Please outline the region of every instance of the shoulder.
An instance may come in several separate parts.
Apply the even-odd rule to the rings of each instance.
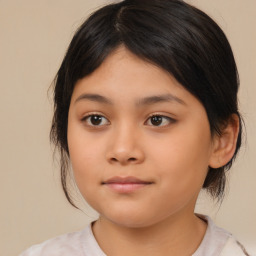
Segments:
[[[215,225],[211,219],[207,216],[202,215],[198,215],[201,219],[205,220],[208,224],[208,225],[204,238],[196,252],[192,255],[195,256],[206,256],[204,255],[211,256],[247,256],[249,255],[244,248],[235,238],[232,234],[225,230]]]
[[[220,255],[221,256],[228,256],[232,255],[237,256],[249,256],[249,255],[243,245],[239,242],[232,236],[231,236],[227,241]]]
[[[99,246],[93,234],[92,229],[92,223],[87,226],[84,230],[76,232],[70,233],[48,240],[40,244],[32,246],[27,250],[18,256],[71,256],[69,255],[76,256],[106,256]]]
[[[46,241],[40,244],[34,245],[18,256],[66,256],[71,255],[78,256],[83,255],[82,241],[86,238],[86,234],[88,227],[85,230],[77,232],[70,233],[53,238]]]

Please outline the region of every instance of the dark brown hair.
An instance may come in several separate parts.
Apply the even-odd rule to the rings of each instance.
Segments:
[[[118,3],[108,5],[96,11],[82,24],[73,37],[55,80],[54,95],[54,114],[51,131],[51,140],[60,151],[61,159],[61,175],[62,185],[66,196],[70,203],[74,205],[68,189],[67,174],[68,176],[69,153],[67,141],[67,133],[68,113],[72,92],[77,81],[91,73],[98,68],[107,56],[120,45],[124,46],[135,55],[144,60],[154,64],[170,73],[181,84],[202,103],[206,110],[212,134],[221,134],[223,125],[230,119],[232,114],[236,114],[240,121],[240,129],[234,156],[225,166],[216,169],[210,168],[203,186],[215,198],[222,199],[226,180],[226,172],[230,167],[240,147],[242,130],[240,115],[238,111],[237,95],[239,84],[238,75],[235,60],[229,43],[225,35],[218,25],[208,16],[203,12],[192,6],[180,0],[126,0]]]

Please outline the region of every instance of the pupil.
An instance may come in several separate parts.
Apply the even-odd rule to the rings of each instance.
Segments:
[[[157,126],[161,124],[162,122],[162,117],[158,116],[154,116],[153,118],[152,116],[152,124]]]
[[[96,116],[92,116],[91,119],[91,123],[94,125],[99,125],[101,123],[102,119],[102,117],[98,116],[94,115]]]

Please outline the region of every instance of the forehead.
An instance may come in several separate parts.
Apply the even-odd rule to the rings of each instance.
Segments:
[[[101,103],[115,103],[124,106],[126,103],[134,106],[143,105],[142,103],[160,103],[167,102],[182,106],[191,106],[196,105],[203,107],[199,101],[189,92],[167,71],[153,64],[143,60],[129,51],[124,47],[120,47],[112,52],[94,72],[78,81],[75,86],[71,100],[71,105],[81,99],[90,100]],[[145,106],[150,104],[144,104]]]
[[[110,54],[107,57],[103,62],[92,74],[87,77],[88,81],[91,77],[100,79],[102,78],[106,81],[115,79],[119,79],[124,81],[133,80],[133,81],[137,80],[138,84],[143,81],[149,81],[154,78],[158,78],[160,80],[166,79],[174,83],[178,84],[174,78],[166,71],[164,69],[160,68],[153,64],[140,58],[131,52],[126,48],[124,46],[120,46],[120,47],[116,49]]]
[[[89,75],[77,81],[74,91],[74,95],[79,91],[85,90],[98,91],[109,93],[117,90],[119,94],[125,94],[129,91],[135,89],[136,94],[141,94],[162,92],[168,93],[170,89],[178,91],[184,91],[183,86],[178,83],[171,74],[155,65],[139,58],[124,47],[120,47],[109,55],[97,69]]]

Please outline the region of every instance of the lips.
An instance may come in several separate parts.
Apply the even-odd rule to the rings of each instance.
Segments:
[[[147,187],[152,184],[153,184],[153,182],[142,180],[139,179],[135,177],[119,177],[115,176],[117,177],[113,177],[101,183],[103,185],[116,192],[121,193],[131,193],[141,189]]]

